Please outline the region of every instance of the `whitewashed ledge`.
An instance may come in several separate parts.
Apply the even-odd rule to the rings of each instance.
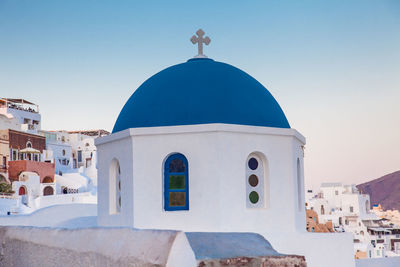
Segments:
[[[306,266],[304,257],[293,255],[282,255],[275,251],[267,240],[258,234],[250,233],[186,233],[178,231],[162,230],[141,230],[130,228],[86,228],[78,229],[56,228],[45,228],[22,226],[1,226],[0,231],[0,266],[17,266],[21,267],[28,266],[75,266],[165,266],[170,267],[213,266],[269,266],[273,267],[284,266]]]
[[[28,266],[53,266],[152,266],[196,266],[196,261],[193,253],[183,232],[160,230],[139,230],[128,228],[103,228],[69,229],[25,227],[0,227],[0,239],[1,243],[0,260],[0,266],[17,266],[21,267]]]

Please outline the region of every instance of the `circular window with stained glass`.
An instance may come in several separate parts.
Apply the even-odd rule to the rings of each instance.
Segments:
[[[249,194],[249,199],[252,204],[256,204],[259,200],[259,196],[257,192],[253,191]]]
[[[251,176],[250,174],[249,180],[248,178],[249,183],[252,187],[256,187],[258,185],[259,181],[258,177],[256,175],[252,174]]]
[[[256,170],[258,166],[258,163],[257,159],[256,159],[253,157],[249,159],[248,164],[249,168],[252,170]]]

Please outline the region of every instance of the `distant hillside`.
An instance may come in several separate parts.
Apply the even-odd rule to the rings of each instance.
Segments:
[[[395,209],[400,210],[400,171],[396,171],[396,172],[383,176],[380,178],[358,185],[357,184],[357,188],[363,192],[369,194],[372,205],[377,204],[381,204],[385,210],[390,209]]]

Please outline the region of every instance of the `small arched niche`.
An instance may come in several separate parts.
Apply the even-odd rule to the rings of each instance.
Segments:
[[[119,162],[115,157],[111,162],[109,169],[109,213],[112,214],[119,214],[121,210],[122,201],[121,198],[121,170]]]
[[[253,152],[249,154],[246,160],[245,185],[246,183],[246,208],[269,208],[270,204],[270,192],[269,169],[268,162],[264,154],[257,152]]]
[[[296,167],[296,179],[297,193],[297,197],[298,211],[300,211],[304,210],[303,193],[304,192],[302,174],[301,163],[299,158],[297,158]],[[322,210],[322,208],[320,209]],[[322,213],[322,211],[320,212]]]
[[[42,183],[53,183],[53,179],[51,177],[47,176],[43,179]]]

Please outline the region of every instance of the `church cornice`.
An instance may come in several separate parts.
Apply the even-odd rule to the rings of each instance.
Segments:
[[[132,128],[117,132],[110,135],[95,139],[95,146],[126,138],[132,136],[140,136],[163,135],[176,134],[199,133],[224,132],[254,134],[265,135],[286,136],[295,138],[304,145],[306,141],[305,137],[295,129],[291,128],[281,128],[256,126],[214,123],[216,124],[181,125],[177,126],[146,127],[140,128]]]

